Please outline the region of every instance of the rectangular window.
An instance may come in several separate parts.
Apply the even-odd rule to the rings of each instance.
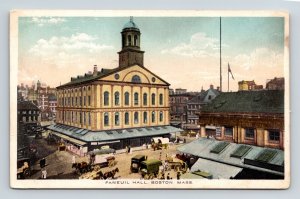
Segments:
[[[245,137],[248,138],[254,138],[254,133],[255,133],[253,128],[245,128]]]
[[[280,134],[279,130],[269,130],[269,140],[272,141],[279,141],[280,139]]]
[[[233,127],[225,127],[225,131],[224,132],[225,136],[233,136]]]
[[[86,96],[84,96],[84,106],[86,106]]]
[[[92,105],[91,104],[91,96],[88,96],[88,106]]]
[[[83,114],[83,123],[85,126],[86,122],[86,119],[84,111],[82,114]]]

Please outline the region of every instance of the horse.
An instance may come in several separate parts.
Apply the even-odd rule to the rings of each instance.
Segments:
[[[91,165],[86,162],[82,161],[84,162],[78,163],[74,163],[72,164],[72,168],[75,168],[75,171],[80,173],[81,174],[87,172],[91,170]]]
[[[117,168],[115,169],[114,169],[110,171],[104,173],[102,177],[101,173],[103,172],[99,173],[100,179],[104,179],[105,180],[111,178],[111,179],[115,179],[115,174],[119,172],[119,169]]]

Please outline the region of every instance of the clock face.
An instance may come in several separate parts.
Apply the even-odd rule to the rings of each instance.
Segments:
[[[154,77],[152,77],[152,82],[155,82],[156,80],[156,78]]]
[[[119,74],[115,74],[114,76],[117,81],[120,77]]]

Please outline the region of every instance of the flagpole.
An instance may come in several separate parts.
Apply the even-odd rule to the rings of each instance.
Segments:
[[[221,34],[221,16],[220,18],[220,90],[222,93],[222,62],[221,64],[222,60],[221,58],[222,54],[221,53],[222,53],[221,48],[221,37],[222,39]]]
[[[229,91],[229,62],[228,64],[228,93]]]

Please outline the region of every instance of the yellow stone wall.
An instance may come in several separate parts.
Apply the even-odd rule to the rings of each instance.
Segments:
[[[169,125],[169,89],[167,84],[149,72],[139,66],[134,66],[118,72],[120,79],[116,80],[114,74],[108,76],[84,85],[76,85],[69,87],[58,89],[58,107],[57,122],[69,125],[92,130],[103,130],[129,128],[138,127],[164,125]],[[142,83],[132,83],[131,80],[133,75],[139,75]],[[104,93],[109,91],[109,104],[104,106]],[[109,124],[104,126],[104,114],[107,113],[109,118]],[[119,104],[115,106],[115,93],[119,91]],[[125,92],[129,92],[129,105],[125,105]],[[134,93],[138,93],[138,105],[134,105]],[[129,112],[129,124],[125,124],[125,112]],[[119,113],[119,125],[115,125],[115,117],[116,113]],[[143,96],[145,92],[147,95],[147,105],[143,105]],[[134,123],[134,113],[138,112],[138,123]],[[147,121],[145,124],[143,119],[144,112],[147,112]],[[155,94],[155,105],[152,105],[152,94]],[[154,110],[155,116],[155,122],[152,122],[151,116]],[[163,98],[162,104],[160,104],[159,94],[162,94]],[[163,120],[160,122],[160,111],[163,115]],[[150,83],[153,77],[155,77],[155,83]],[[82,115],[80,123],[80,114]],[[80,105],[80,97],[82,101]],[[61,103],[63,99],[65,103]]]

